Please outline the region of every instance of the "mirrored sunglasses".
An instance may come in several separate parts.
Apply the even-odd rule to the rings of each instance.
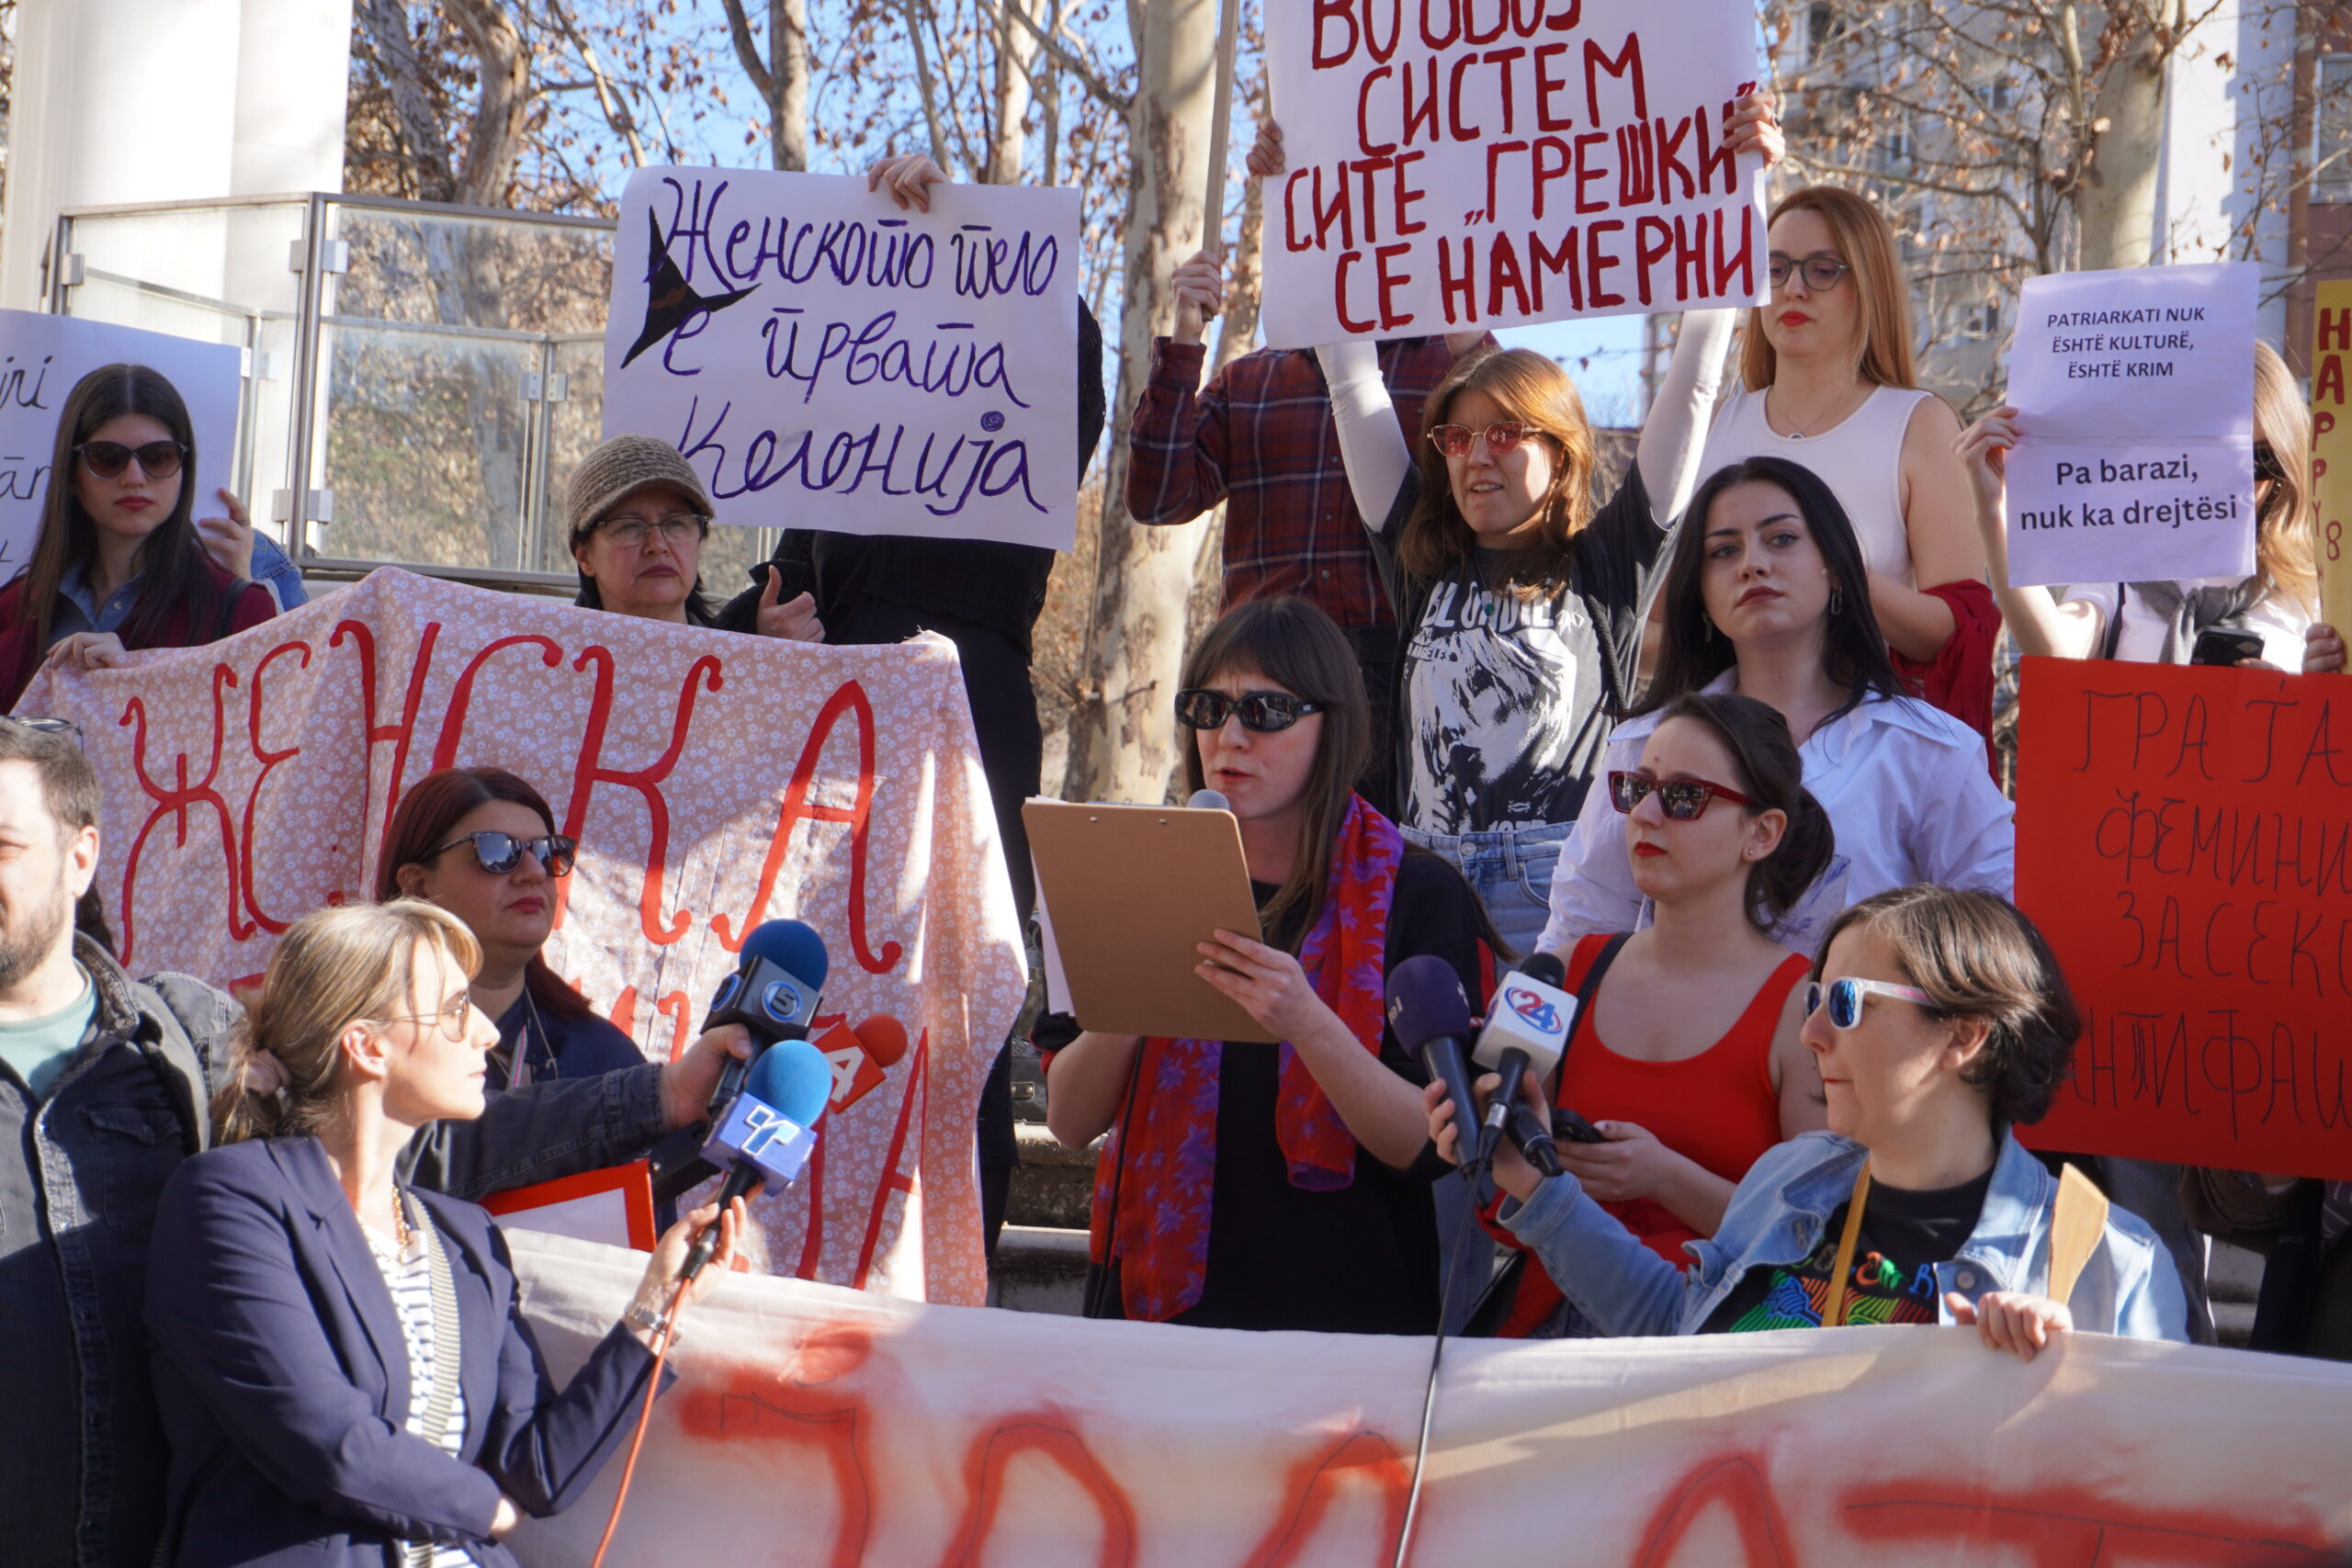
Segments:
[[[484,872],[501,875],[515,870],[525,852],[537,858],[551,877],[568,875],[576,861],[577,840],[565,835],[545,835],[525,840],[499,830],[482,830],[459,837],[422,857],[428,861],[461,844],[469,844],[477,863]]]
[[[1212,730],[1223,728],[1229,716],[1238,715],[1244,728],[1260,733],[1273,733],[1289,728],[1305,716],[1327,711],[1328,705],[1277,692],[1250,692],[1236,699],[1211,689],[1187,689],[1177,694],[1175,711],[1178,721],[1193,729]]]
[[[87,470],[96,477],[108,479],[119,476],[135,457],[144,476],[153,479],[169,479],[179,471],[187,449],[176,440],[162,440],[133,446],[111,441],[89,441],[74,448]]]
[[[1630,814],[1650,793],[1657,794],[1664,815],[1671,820],[1687,821],[1702,817],[1713,798],[1719,797],[1744,807],[1755,807],[1754,800],[1729,787],[1702,779],[1681,777],[1656,780],[1637,773],[1612,770],[1608,776],[1611,803],[1620,814]]]
[[[1935,1010],[1933,998],[1921,989],[1897,984],[1842,976],[1826,983],[1810,982],[1807,987],[1805,1007],[1807,1015],[1820,1010],[1826,1001],[1830,1023],[1839,1031],[1850,1031],[1860,1024],[1867,998],[1873,995],[1908,1001],[1931,1011]]]
[[[1434,427],[1428,433],[1429,438],[1442,455],[1450,458],[1468,456],[1475,439],[1483,436],[1490,457],[1500,457],[1510,452],[1525,438],[1544,433],[1515,420],[1504,420],[1492,423],[1480,431],[1462,424],[1446,424]]]

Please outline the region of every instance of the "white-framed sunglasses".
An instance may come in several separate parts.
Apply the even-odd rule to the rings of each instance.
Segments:
[[[1807,1016],[1822,1008],[1826,1000],[1830,1022],[1838,1031],[1850,1031],[1860,1024],[1867,997],[1876,995],[1911,1002],[1932,1011],[1936,1005],[1932,997],[1918,988],[1893,983],[1843,976],[1824,984],[1818,981],[1808,983],[1805,1004]]]

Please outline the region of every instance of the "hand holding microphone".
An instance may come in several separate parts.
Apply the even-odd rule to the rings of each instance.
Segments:
[[[703,1151],[703,1158],[728,1172],[717,1201],[724,1212],[765,1186],[785,1187],[796,1179],[808,1162],[833,1084],[832,1067],[815,1046],[803,1039],[779,1040],[755,1061]],[[716,1225],[704,1228],[686,1258],[681,1278],[691,1282],[708,1262],[721,1236]]]
[[[1558,1175],[1562,1168],[1547,1121],[1542,1117],[1514,1118],[1521,1100],[1521,1085],[1532,1073],[1538,1085],[1547,1079],[1566,1047],[1577,1010],[1576,999],[1561,988],[1565,969],[1556,955],[1538,952],[1499,982],[1473,1054],[1476,1065],[1494,1071],[1500,1080],[1480,1128],[1476,1161],[1489,1162],[1508,1132],[1514,1145],[1544,1175]]]

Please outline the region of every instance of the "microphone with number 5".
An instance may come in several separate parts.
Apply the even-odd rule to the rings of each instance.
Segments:
[[[722,1215],[737,1197],[747,1197],[764,1187],[783,1188],[797,1179],[816,1144],[817,1128],[833,1088],[833,1069],[815,1045],[804,1040],[778,1040],[759,1056],[703,1150],[703,1157],[728,1172],[717,1201]],[[719,1226],[714,1223],[698,1235],[682,1272],[689,1281],[700,1272],[716,1247]]]
[[[702,1025],[704,1032],[729,1023],[743,1025],[758,1051],[785,1039],[804,1039],[818,1006],[830,964],[823,941],[810,926],[793,919],[761,922],[747,934],[741,950],[738,968],[721,982]],[[745,1083],[746,1062],[729,1061],[710,1103],[714,1115],[720,1115]]]

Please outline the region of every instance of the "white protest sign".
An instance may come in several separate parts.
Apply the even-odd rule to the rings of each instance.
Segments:
[[[1756,12],[1747,0],[1292,0],[1265,7],[1266,49],[1287,170],[1268,184],[1263,317],[1269,344],[1299,348],[1356,337],[1394,337],[1602,315],[1763,303],[1767,290],[1761,159],[1724,154],[1722,126],[1757,77]]]
[[[234,473],[242,358],[237,347],[101,322],[33,311],[0,310],[0,583],[14,577],[28,564],[50,475],[59,417],[72,389],[86,373],[114,363],[149,366],[171,381],[188,408],[198,458],[192,475],[197,517],[220,513],[215,490],[229,485]]]
[[[2045,276],[2024,284],[2007,397],[2019,410],[2022,437],[2007,459],[2009,577],[2018,585],[2243,578],[2254,572],[2253,371],[2258,265],[2224,263]]]
[[[650,167],[631,175],[622,200],[605,353],[605,434],[642,433],[673,441],[705,479],[724,524],[1015,542],[1068,550],[1075,545],[1078,199],[1074,190],[934,185],[929,213],[901,209],[861,178],[740,170]]]

